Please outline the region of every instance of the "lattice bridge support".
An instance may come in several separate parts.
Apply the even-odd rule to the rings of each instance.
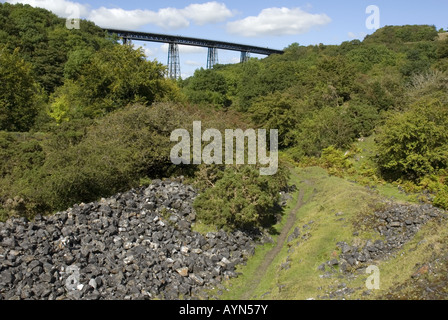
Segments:
[[[216,47],[210,47],[208,48],[207,63],[207,69],[213,69],[214,65],[218,64],[218,52]]]
[[[172,79],[176,79],[180,78],[181,74],[180,65],[179,51],[179,47],[177,43],[169,43],[168,58],[168,77]]]

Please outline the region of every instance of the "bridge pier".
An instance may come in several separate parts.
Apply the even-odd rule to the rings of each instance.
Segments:
[[[249,60],[250,58],[250,52],[246,51],[241,51],[240,62],[243,63]]]
[[[212,69],[216,63],[217,65],[218,63],[218,57],[217,48],[215,47],[208,47],[207,64],[207,69]]]
[[[168,58],[168,77],[172,79],[177,79],[181,77],[180,65],[179,50],[178,43],[171,42],[169,43]]]

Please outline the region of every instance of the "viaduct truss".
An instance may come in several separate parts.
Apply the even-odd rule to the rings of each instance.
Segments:
[[[263,55],[282,54],[283,50],[278,50],[267,48],[241,44],[219,41],[196,38],[170,35],[115,29],[105,29],[110,34],[115,34],[122,39],[124,44],[128,43],[132,40],[139,41],[169,43],[168,58],[168,76],[171,78],[176,79],[180,77],[180,72],[179,45],[185,45],[203,47],[208,48],[207,61],[207,68],[211,69],[214,65],[218,63],[218,58],[217,49],[236,51],[241,52],[240,58],[240,62],[244,62],[248,60],[250,56],[250,53]]]

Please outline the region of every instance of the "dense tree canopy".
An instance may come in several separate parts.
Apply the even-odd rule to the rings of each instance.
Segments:
[[[136,50],[130,46],[123,46],[117,45],[104,48],[94,53],[83,50],[73,52],[69,61],[73,63],[66,68],[71,77],[65,81],[64,85],[58,88],[50,100],[49,114],[58,121],[65,120],[75,117],[95,117],[103,115],[131,103],[137,103],[150,104],[157,100],[161,100],[170,95],[174,98],[176,89],[164,77],[165,67],[159,63],[148,61],[141,50]]]
[[[17,131],[28,131],[34,123],[34,119],[39,111],[40,95],[40,88],[33,77],[31,69],[32,65],[26,62],[20,57],[18,48],[11,53],[4,45],[0,47],[0,115],[0,130]]]
[[[45,10],[21,4],[0,3],[0,220],[12,214],[30,215],[64,208],[76,202],[90,200],[137,185],[143,180],[177,173],[188,174],[196,181],[203,194],[196,201],[197,215],[206,222],[229,227],[253,227],[270,218],[276,198],[286,179],[282,167],[274,177],[261,177],[253,166],[175,167],[169,163],[170,131],[180,127],[190,130],[193,120],[201,120],[211,128],[255,128],[278,129],[280,150],[291,159],[303,163],[319,158],[328,168],[335,161],[345,168],[345,153],[357,139],[375,134],[377,153],[373,160],[379,175],[389,180],[400,179],[416,182],[437,181],[435,204],[448,207],[448,186],[443,184],[448,164],[448,95],[448,40],[439,37],[435,26],[387,26],[361,40],[346,41],[338,45],[318,45],[302,46],[296,42],[287,47],[282,55],[272,55],[264,59],[251,59],[243,64],[217,65],[211,70],[198,69],[191,78],[175,82],[166,78],[165,67],[156,61],[149,61],[141,49],[121,44],[91,22],[82,20],[79,29],[66,29],[64,20]]]

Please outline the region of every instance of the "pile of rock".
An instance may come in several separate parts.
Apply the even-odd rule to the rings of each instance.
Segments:
[[[227,233],[222,231],[209,233],[205,236],[191,230],[191,225],[196,219],[192,203],[197,193],[191,186],[182,184],[181,180],[155,180],[146,188],[134,189],[97,202],[76,205],[69,209],[51,216],[38,216],[32,221],[27,221],[23,218],[14,218],[0,224],[0,299],[149,299],[153,298],[174,299],[179,297],[188,298],[200,295],[204,289],[217,284],[224,279],[236,276],[235,266],[244,262],[254,251],[254,241],[252,237],[241,232]]]
[[[384,240],[369,240],[361,246],[354,245],[350,245],[345,242],[339,242],[337,245],[341,251],[338,259],[333,259],[319,266],[320,270],[324,271],[326,266],[332,266],[339,265],[341,271],[345,271],[350,267],[355,267],[367,262],[385,258],[400,248],[406,243],[411,240],[420,228],[429,221],[435,219],[446,219],[447,215],[444,211],[428,204],[420,205],[391,204],[385,210],[379,211],[374,213],[372,221],[370,223],[379,234],[384,237]]]

